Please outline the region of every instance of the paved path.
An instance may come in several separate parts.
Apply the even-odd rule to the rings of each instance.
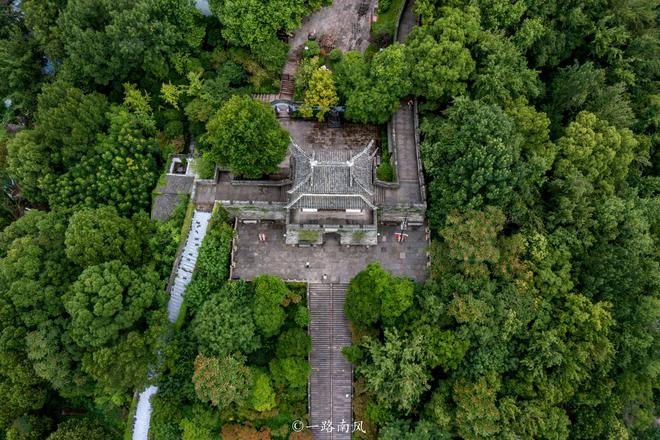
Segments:
[[[397,42],[404,43],[408,36],[412,31],[412,30],[417,23],[418,18],[415,14],[414,10],[415,2],[414,0],[407,0],[404,6],[404,10],[399,23],[397,35]]]
[[[391,120],[394,131],[394,143],[397,153],[397,176],[400,187],[396,189],[377,188],[376,197],[376,203],[393,206],[400,205],[423,204],[421,183],[419,173],[417,151],[415,132],[414,107],[410,106],[407,101],[403,101]],[[406,0],[398,29],[397,40],[403,44],[417,22],[417,17],[414,12],[415,0]]]
[[[170,291],[170,298],[168,304],[168,318],[171,323],[176,322],[182,305],[185,289],[190,282],[197,258],[200,245],[207,231],[212,213],[196,210],[193,215],[191,227],[179,262],[176,268],[175,280]],[[132,440],[147,440],[150,424],[150,420],[152,411],[151,398],[158,390],[158,386],[148,386],[139,396],[134,422]]]
[[[150,419],[152,411],[151,398],[157,392],[158,388],[157,386],[148,386],[139,396],[136,414],[134,420],[133,435],[132,439],[135,440],[139,439],[143,440],[147,440],[150,424]]]
[[[308,302],[311,314],[310,327],[312,346],[310,357],[312,372],[309,383],[310,389],[310,426],[315,440],[350,440],[352,424],[352,368],[341,352],[342,347],[351,346],[351,337],[348,323],[343,308],[346,294],[347,284],[327,284],[309,284],[309,295]],[[334,432],[321,431],[324,422],[334,427]],[[337,427],[346,427],[346,432],[339,432]]]
[[[418,161],[416,148],[414,128],[414,109],[404,102],[400,106],[393,117],[392,124],[394,128],[394,142],[397,153],[397,172],[398,182],[400,186],[398,189],[388,189],[378,188],[376,196],[377,203],[383,203],[390,206],[397,205],[403,205],[418,204],[422,203],[422,198],[420,184],[420,178],[417,165]]]

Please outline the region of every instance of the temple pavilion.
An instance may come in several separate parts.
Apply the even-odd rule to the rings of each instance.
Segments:
[[[292,185],[288,192],[289,196],[286,229],[287,233],[286,244],[309,245],[323,243],[323,234],[338,234],[341,244],[354,245],[369,245],[377,243],[377,213],[374,201],[374,156],[377,152],[373,147],[373,141],[360,151],[317,149],[305,150],[292,141],[290,148]]]

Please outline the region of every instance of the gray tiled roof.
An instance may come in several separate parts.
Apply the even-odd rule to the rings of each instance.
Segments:
[[[294,184],[289,192],[290,196],[289,208],[343,209],[363,209],[367,207],[374,208],[373,201],[374,192],[373,181],[373,141],[358,153],[347,150],[304,150],[293,141],[290,148],[292,155]]]

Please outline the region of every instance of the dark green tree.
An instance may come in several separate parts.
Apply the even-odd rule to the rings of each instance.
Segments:
[[[225,408],[235,403],[241,406],[246,404],[250,398],[251,385],[253,381],[253,374],[249,367],[245,366],[243,359],[230,356],[219,358],[207,358],[199,354],[195,360],[195,370],[192,380],[195,386],[195,391],[199,399],[204,402],[210,402],[221,409]]]
[[[255,325],[261,334],[266,337],[274,336],[278,334],[286,316],[282,304],[285,299],[289,294],[289,290],[281,279],[274,276],[262,275],[254,279],[255,292],[253,304],[253,316]]]
[[[145,321],[151,311],[158,308],[164,303],[160,280],[154,272],[146,270],[137,272],[118,261],[112,261],[96,266],[91,266],[83,271],[64,298],[64,305],[71,318],[71,337],[82,348],[92,349],[116,343],[124,332],[134,328],[140,328],[139,323]]]
[[[143,252],[147,251],[145,240],[131,220],[119,216],[113,207],[107,206],[95,209],[85,208],[76,212],[71,216],[65,237],[65,241],[67,258],[82,267],[93,266],[113,260],[118,260],[124,263],[139,265],[143,260]]]
[[[196,314],[192,324],[192,331],[199,343],[200,351],[208,356],[223,357],[233,353],[240,352],[244,354],[248,354],[259,348],[260,344],[252,314],[251,301],[252,294],[247,284],[240,281],[226,283],[218,292],[214,292],[203,304]]]
[[[205,153],[205,157],[217,165],[227,166],[236,175],[254,178],[276,171],[279,164],[284,159],[289,141],[289,134],[281,128],[270,106],[249,97],[234,96],[227,101],[207,123],[207,140],[211,145],[211,149]]]

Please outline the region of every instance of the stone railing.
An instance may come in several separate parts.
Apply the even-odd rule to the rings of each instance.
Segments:
[[[416,98],[414,104],[414,129],[415,145],[417,166],[418,176],[420,184],[420,195],[422,203],[425,205],[427,204],[425,183],[422,159],[420,145],[420,137],[418,105]]]

